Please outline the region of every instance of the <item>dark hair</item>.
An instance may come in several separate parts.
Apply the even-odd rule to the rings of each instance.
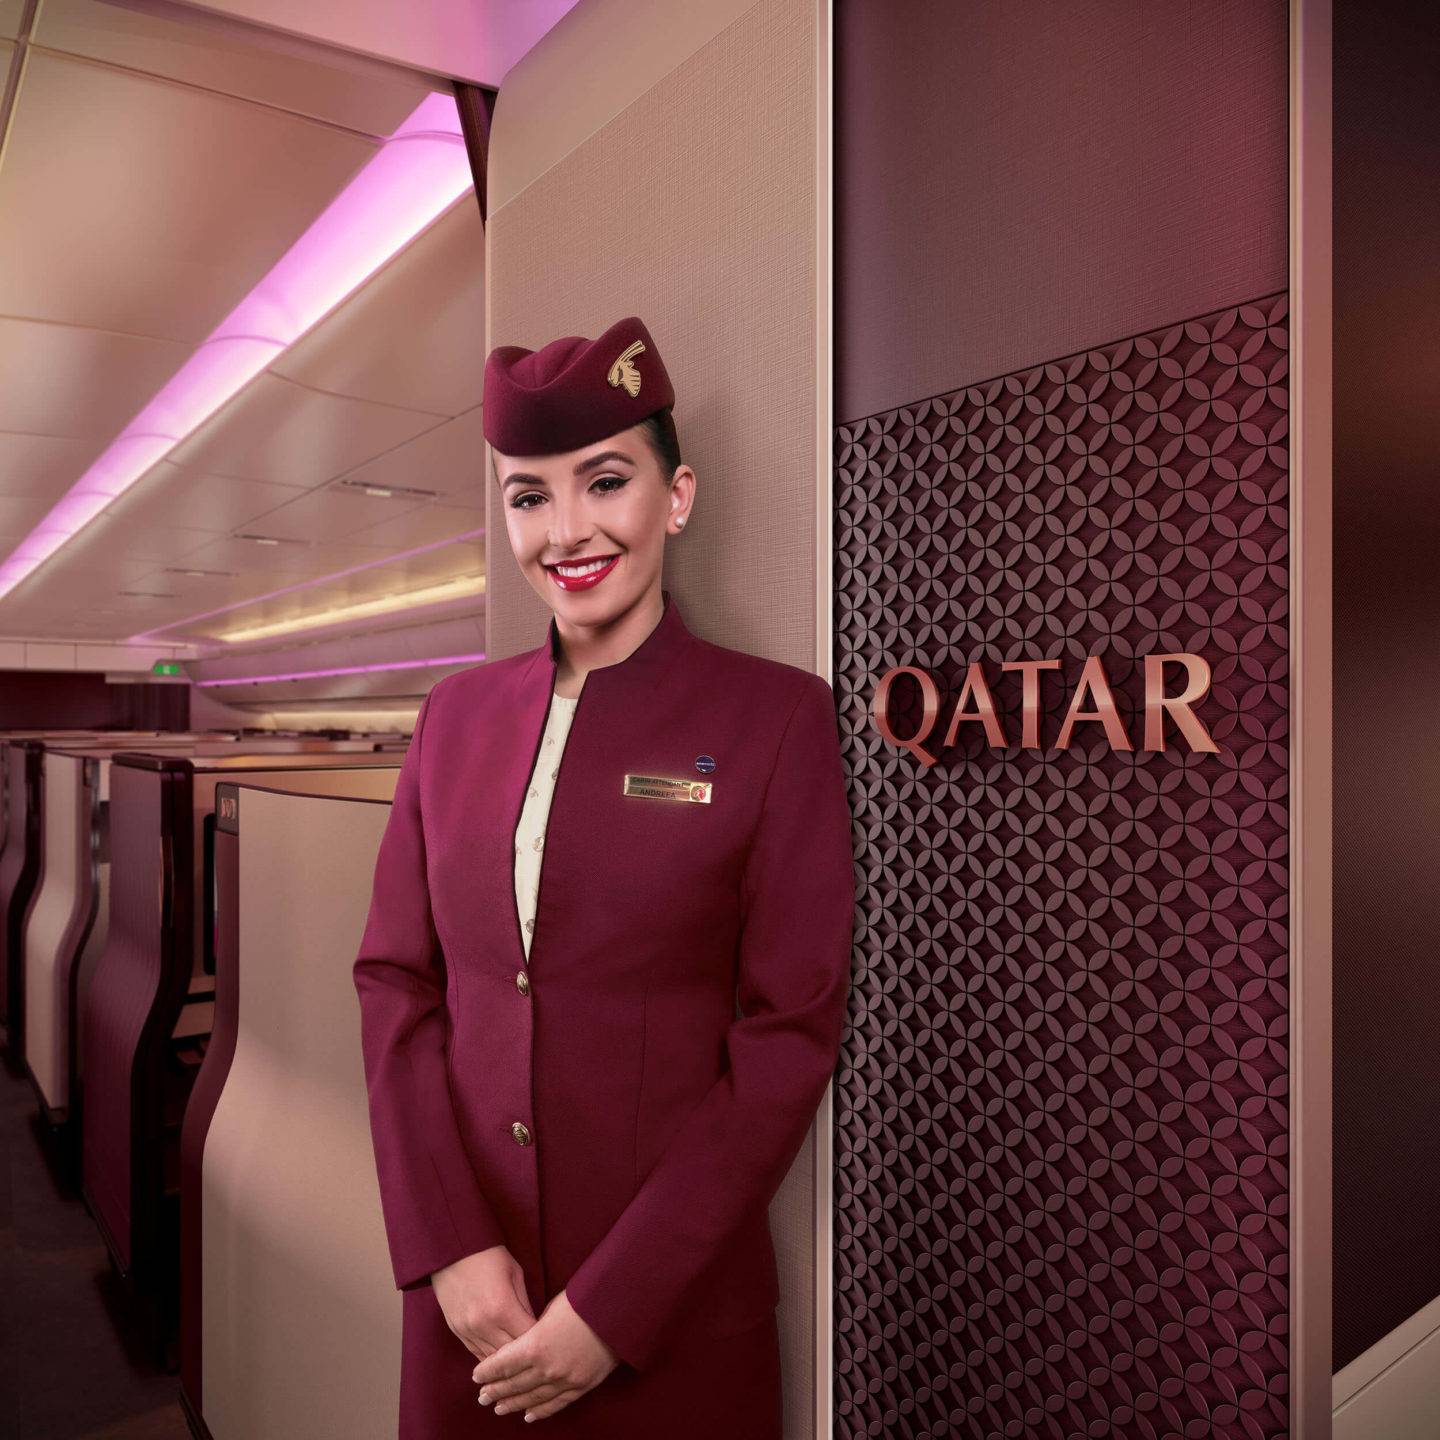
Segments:
[[[653,412],[636,426],[656,457],[664,482],[668,485],[673,479],[675,472],[682,463],[680,448],[671,408],[666,407]],[[498,467],[495,457],[495,448],[490,446],[491,476],[498,480]]]
[[[675,472],[682,462],[677,432],[670,407],[665,407],[646,417],[637,427],[641,432],[658,461],[663,479],[667,485],[673,480]]]

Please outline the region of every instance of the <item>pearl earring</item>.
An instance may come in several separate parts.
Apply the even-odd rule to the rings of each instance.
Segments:
[[[676,519],[677,527],[681,527],[685,524],[686,518],[685,516],[681,516]]]

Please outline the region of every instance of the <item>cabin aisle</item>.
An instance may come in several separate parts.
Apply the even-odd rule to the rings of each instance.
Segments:
[[[178,1399],[178,1377],[156,1372],[128,1327],[123,1289],[108,1262],[104,1246],[73,1185],[49,1163],[31,1085],[0,1062],[0,1402],[1,1428],[10,1440],[188,1440],[188,1430]]]

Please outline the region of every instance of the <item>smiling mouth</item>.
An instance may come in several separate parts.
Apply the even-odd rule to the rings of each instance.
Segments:
[[[551,578],[563,589],[572,591],[591,588],[608,575],[620,558],[617,553],[606,556],[590,557],[579,561],[543,566]]]

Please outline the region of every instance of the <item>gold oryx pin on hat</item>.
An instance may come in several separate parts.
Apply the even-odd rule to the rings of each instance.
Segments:
[[[653,798],[685,802],[710,803],[714,782],[700,782],[684,779],[641,775],[625,773],[622,795]]]
[[[641,376],[634,362],[634,357],[646,350],[643,341],[636,340],[627,347],[611,366],[606,376],[611,387],[623,387],[631,398],[637,397],[641,386]]]

